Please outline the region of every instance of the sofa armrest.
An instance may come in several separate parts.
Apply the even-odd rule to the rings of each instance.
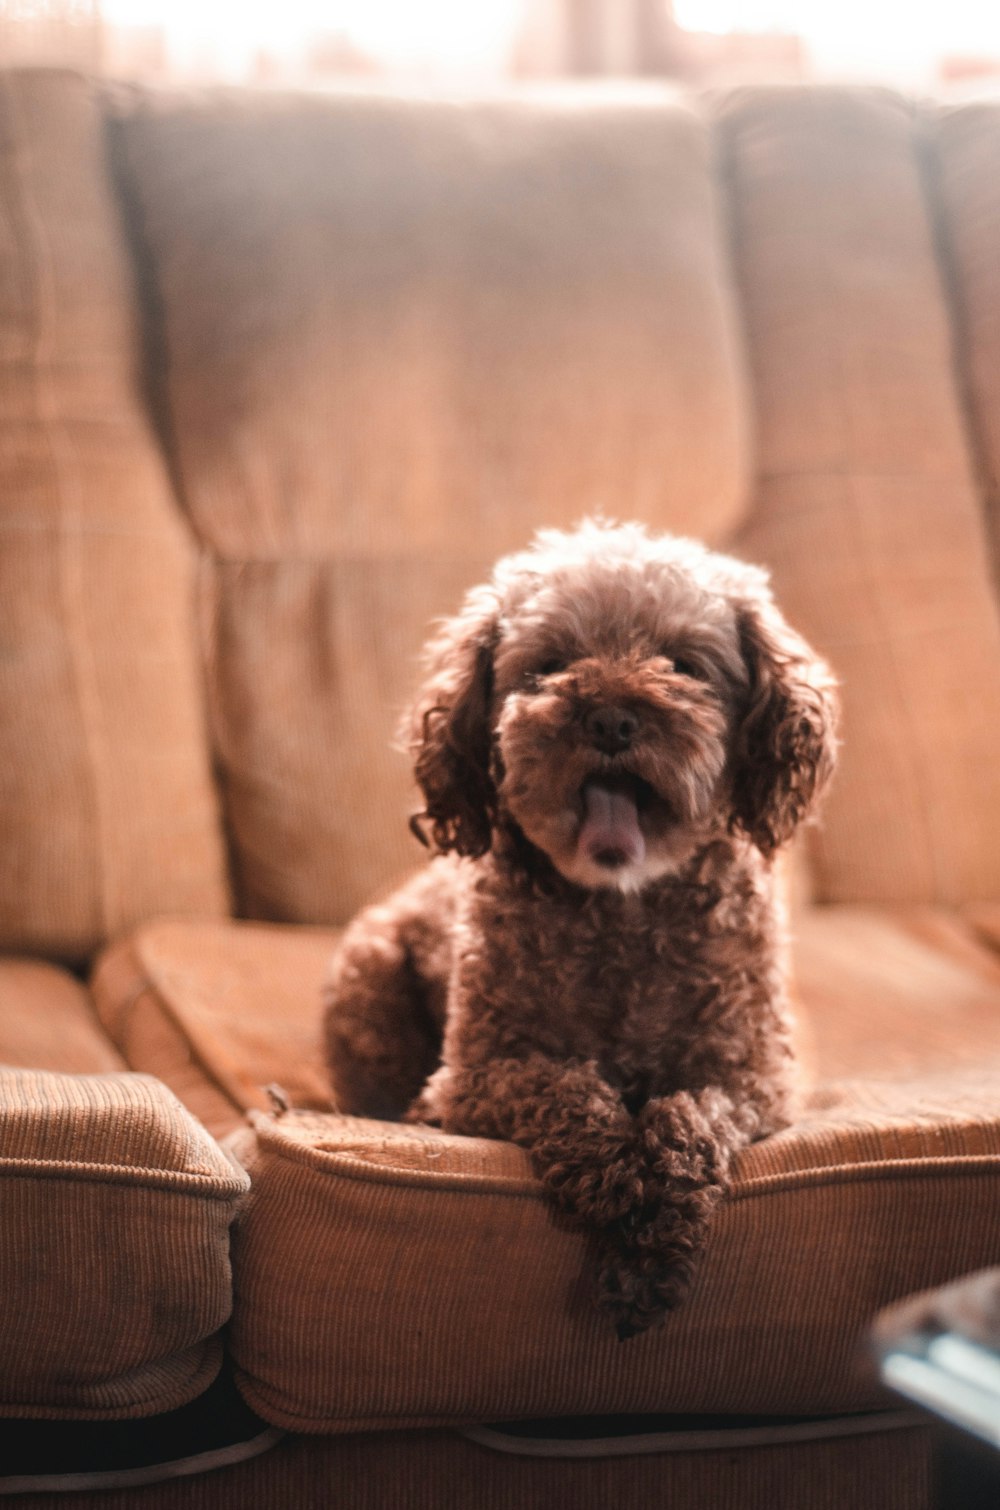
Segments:
[[[0,1411],[6,1415],[101,1418],[149,1415],[173,1408],[200,1393],[214,1377],[221,1360],[220,1330],[231,1310],[229,1228],[249,1179],[164,1086],[151,1077],[133,1074],[72,1075],[0,1066],[0,1334],[4,1339],[4,1367],[0,1381]]]

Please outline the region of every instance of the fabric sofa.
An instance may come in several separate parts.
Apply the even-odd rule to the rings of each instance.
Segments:
[[[864,1354],[865,1328],[880,1305],[1000,1259],[1000,633],[995,576],[1000,510],[1000,105],[932,106],[873,89],[749,89],[711,100],[574,92],[472,100],[154,94],[43,71],[0,75],[0,1214],[1,1416],[26,1422],[148,1420],[201,1399],[226,1357],[243,1398],[284,1440],[254,1460],[164,1485],[53,1497],[52,1504],[342,1506],[920,1506],[932,1502],[927,1431],[889,1408]],[[794,963],[810,1089],[797,1125],[743,1155],[693,1298],[661,1330],[619,1345],[586,1303],[580,1239],[552,1220],[516,1147],[341,1117],[331,1109],[318,1046],[320,981],[338,929],[361,903],[421,862],[407,830],[408,774],[390,739],[425,629],[504,550],[594,510],[696,535],[770,566],[786,614],[829,657],[844,682],[844,751],[832,798],[794,863]],[[558,1456],[558,1420],[618,1416],[656,1427],[655,1451]],[[544,1457],[483,1446],[482,1423],[552,1418]]]

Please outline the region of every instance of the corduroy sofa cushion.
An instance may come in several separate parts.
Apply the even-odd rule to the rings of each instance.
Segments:
[[[3,1338],[0,1415],[89,1418],[143,1416],[171,1409],[201,1392],[213,1378],[221,1361],[220,1329],[232,1308],[228,1229],[249,1181],[167,1089],[151,1078],[135,1074],[67,1075],[0,1067],[0,1334]]]
[[[987,921],[1000,922],[1000,909],[976,909],[969,918],[931,907],[887,909],[839,905],[809,909],[795,918],[793,944],[796,994],[806,1009],[800,1014],[805,1051],[819,1081],[891,1077],[904,1085],[910,1077],[925,1082],[944,1071],[981,1069],[985,1075],[1000,1073],[1000,957],[979,938]]]
[[[341,1430],[523,1415],[622,1410],[843,1411],[872,1403],[872,1381],[857,1369],[856,1343],[869,1315],[896,1295],[1000,1258],[1000,1229],[988,1216],[1000,1199],[1000,964],[962,921],[942,910],[826,907],[805,914],[797,923],[796,966],[817,1085],[798,1125],[743,1156],[734,1199],[722,1211],[697,1296],[659,1333],[621,1346],[591,1311],[582,1285],[583,1243],[550,1218],[520,1149],[299,1110],[257,1120],[234,1140],[255,1184],[235,1239],[237,1303],[231,1339],[253,1408],[277,1424],[310,1430]],[[148,1071],[171,1073],[149,1021],[168,1025],[200,1077],[219,1089],[228,1126],[242,1106],[259,1106],[268,1079],[317,1106],[327,1099],[318,1052],[319,988],[334,935],[291,928],[170,921],[150,925],[103,959],[94,982],[104,1021],[119,1020],[118,1043]]]
[[[242,1125],[246,1111],[268,1107],[267,1085],[275,1081],[294,1106],[327,1109],[331,1099],[320,1044],[320,989],[338,936],[334,932],[243,923],[207,923],[170,919],[148,923],[102,953],[92,976],[91,987],[99,1018],[130,1067],[157,1075],[217,1138]]]
[[[232,1140],[254,1183],[234,1241],[235,1300],[231,1342],[242,1390],[255,1411],[276,1424],[303,1431],[353,1431],[515,1417],[621,1411],[834,1412],[872,1408],[881,1398],[861,1355],[865,1326],[876,1309],[897,1296],[991,1261],[1000,1251],[997,1224],[983,1216],[1000,1201],[1000,1129],[993,1079],[958,1073],[912,1089],[877,1081],[831,1091],[791,1130],[755,1147],[740,1159],[733,1194],[718,1214],[696,1292],[662,1329],[622,1345],[592,1306],[583,1281],[584,1243],[550,1213],[531,1174],[527,1154],[511,1145],[316,1113],[253,1114],[254,1127]]]
[[[140,340],[125,234],[107,160],[101,102],[88,82],[71,74],[32,70],[0,74],[0,629],[0,873],[0,948],[83,959],[108,938],[157,911],[223,916],[228,909],[225,859],[205,733],[193,617],[193,553],[145,407]]]
[[[0,1065],[76,1073],[103,1073],[126,1069],[126,1063],[99,1023],[90,995],[77,979],[64,970],[38,960],[0,957]]]
[[[101,954],[90,982],[98,1019],[129,1066],[161,1078],[217,1137],[243,1124],[246,1112],[270,1108],[266,1087],[275,1083],[297,1109],[329,1110],[331,1094],[322,1059],[320,991],[338,936],[338,931],[251,923],[164,919],[148,923]],[[1000,906],[973,908],[966,919],[939,907],[885,909],[840,905],[804,909],[796,914],[792,937],[795,986],[800,1001],[799,1042],[805,1076],[820,1083],[843,1079],[929,1077],[938,1072],[1000,1062],[1000,958],[977,935],[1000,947]]]
[[[386,881],[413,866],[406,762],[391,750],[393,726],[415,680],[414,658],[433,617],[452,611],[500,552],[523,545],[540,524],[566,524],[595,509],[717,539],[744,517],[745,407],[708,130],[694,112],[660,94],[631,102],[538,98],[465,104],[359,96],[293,99],[232,94],[151,101],[120,120],[122,155],[160,308],[176,466],[195,528],[217,563],[202,581],[211,714],[243,913],[277,920],[342,923]]]
[[[927,110],[924,121],[929,177],[938,199],[939,225],[952,297],[956,355],[970,412],[970,440],[976,456],[980,485],[984,491],[995,550],[1000,549],[1000,184],[996,168],[1000,146],[1000,102],[986,100],[968,104]]]
[[[779,599],[792,622],[828,657],[843,680],[843,752],[814,846],[816,894],[821,900],[960,903],[1000,896],[1000,619],[955,368],[955,347],[918,146],[921,132],[911,103],[882,89],[810,88],[740,90],[721,107],[720,137],[731,196],[736,271],[742,293],[758,425],[758,488],[751,521],[738,537],[739,551],[772,567]],[[963,201],[985,206],[997,190],[990,152],[961,153],[955,130],[953,167],[968,169]],[[983,265],[990,224],[985,216],[959,230],[963,247]],[[976,372],[996,365],[986,334]],[[986,286],[981,270],[969,293]]]

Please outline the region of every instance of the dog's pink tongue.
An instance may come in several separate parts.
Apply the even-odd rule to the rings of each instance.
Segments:
[[[610,869],[630,864],[640,864],[645,856],[645,840],[639,825],[636,803],[628,793],[610,789],[597,782],[589,782],[583,789],[584,815],[577,842],[579,852],[592,862]]]

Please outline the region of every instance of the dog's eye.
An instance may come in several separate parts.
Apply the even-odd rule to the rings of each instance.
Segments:
[[[540,677],[545,677],[557,674],[565,669],[565,662],[557,658],[551,658],[541,665],[535,674]]]
[[[676,675],[697,680],[705,680],[705,674],[700,665],[684,656],[670,656],[673,663],[673,670]]]

